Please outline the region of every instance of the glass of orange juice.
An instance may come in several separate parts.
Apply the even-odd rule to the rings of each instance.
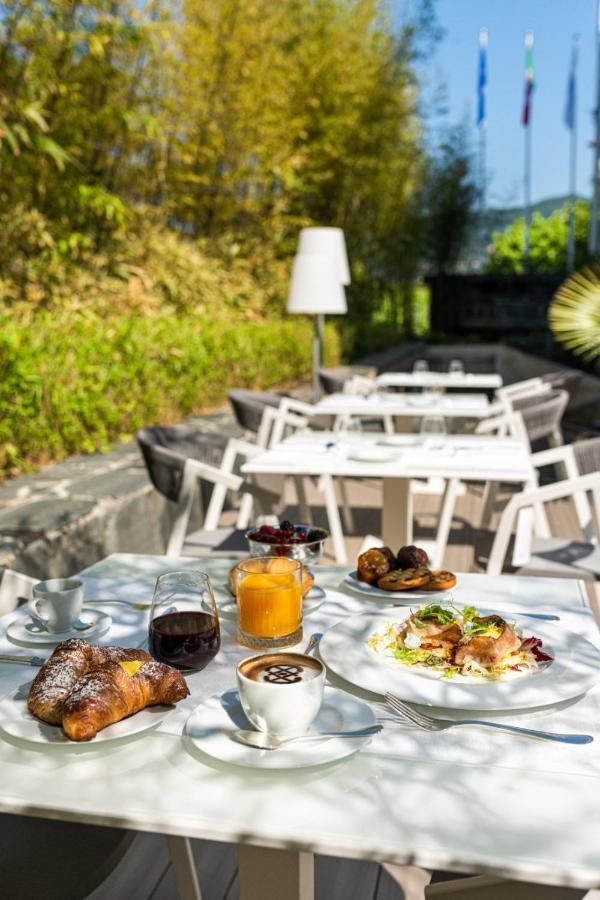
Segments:
[[[302,640],[302,566],[297,560],[281,557],[261,557],[247,560],[238,565],[236,579],[238,642],[253,649],[261,650],[291,646]]]

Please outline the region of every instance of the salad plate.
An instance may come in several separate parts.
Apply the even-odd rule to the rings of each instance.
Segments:
[[[394,605],[404,604],[409,605],[417,601],[439,599],[450,594],[452,590],[432,591],[420,590],[416,588],[400,591],[387,591],[380,588],[376,585],[369,584],[358,579],[357,571],[353,570],[344,577],[342,585],[375,601],[385,601],[389,604]]]
[[[503,614],[507,622],[526,638],[536,638],[550,661],[515,672],[508,665],[506,672],[492,678],[469,676],[455,673],[449,678],[444,670],[406,663],[375,646],[389,629],[401,630],[411,614],[411,610],[390,610],[383,613],[360,615],[341,621],[325,633],[319,645],[320,655],[329,670],[351,684],[378,694],[392,692],[407,701],[431,707],[470,710],[513,710],[547,706],[584,694],[600,680],[600,653],[594,645],[581,636],[565,629],[561,624],[536,621],[514,614]]]

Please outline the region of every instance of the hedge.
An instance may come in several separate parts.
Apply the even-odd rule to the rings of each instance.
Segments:
[[[134,310],[103,319],[86,312],[41,312],[30,323],[17,322],[8,315],[0,316],[0,474],[9,475],[76,452],[90,452],[107,447],[114,440],[127,438],[146,424],[175,422],[185,416],[224,402],[229,387],[265,388],[302,378],[311,370],[312,323],[303,318],[244,320],[230,311],[221,319],[187,313],[144,316]],[[337,333],[328,325],[325,356],[329,364],[336,362],[340,354]]]

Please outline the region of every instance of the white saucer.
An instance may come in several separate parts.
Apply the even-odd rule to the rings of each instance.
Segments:
[[[82,742],[70,741],[60,727],[47,724],[35,718],[27,709],[27,698],[31,682],[22,685],[14,692],[0,701],[0,729],[12,736],[26,741],[41,744],[59,744],[81,747],[131,736],[155,727],[172,711],[173,707],[165,706],[157,706],[149,707],[100,731],[91,741]]]
[[[90,623],[90,627],[84,630],[74,629],[61,633],[53,633],[43,630],[38,626],[27,616],[20,617],[11,622],[6,629],[6,636],[13,643],[24,646],[53,646],[71,638],[78,637],[88,640],[92,635],[97,637],[107,632],[112,623],[112,617],[103,611],[91,608],[86,608],[81,611],[79,619],[85,623]]]
[[[252,729],[242,710],[237,691],[233,689],[224,693],[212,695],[193,711],[187,721],[184,733],[194,746],[212,758],[239,766],[267,769],[293,769],[319,765],[336,761],[354,754],[370,740],[370,736],[355,738],[325,738],[321,741],[297,742],[275,751],[260,750],[237,743],[228,736],[228,732],[238,729]],[[311,728],[312,731],[358,729],[376,724],[375,714],[367,704],[345,692],[326,686],[322,707]]]
[[[218,610],[219,615],[228,620],[237,621],[237,607],[236,600],[229,592],[225,593],[220,592],[215,592],[215,600]],[[303,599],[303,616],[305,616],[320,606],[326,600],[326,593],[324,589],[316,586],[314,586]],[[213,612],[210,603],[204,596],[202,602],[203,608],[208,612]]]

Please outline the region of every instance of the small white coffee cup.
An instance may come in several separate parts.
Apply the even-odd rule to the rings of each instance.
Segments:
[[[294,737],[306,733],[321,708],[326,673],[323,664],[313,657],[282,651],[278,653],[262,654],[245,659],[238,666],[236,672],[240,702],[248,720],[260,731],[269,733],[279,737]]]
[[[52,633],[62,633],[70,630],[80,614],[83,602],[83,582],[72,579],[53,579],[36,583],[33,588],[32,597],[28,602],[28,607],[32,620],[42,628]]]

